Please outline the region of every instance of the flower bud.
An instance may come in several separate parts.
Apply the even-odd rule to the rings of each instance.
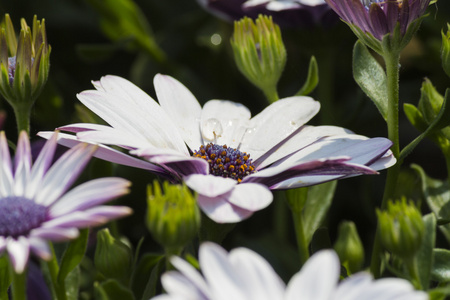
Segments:
[[[127,285],[131,274],[133,261],[133,255],[131,249],[128,245],[112,236],[107,228],[100,230],[97,234],[97,242],[94,260],[95,266],[100,273],[107,278],[112,278],[117,280],[125,285]]]
[[[441,56],[443,68],[447,75],[448,76],[450,77],[450,24],[447,24],[448,28],[447,32],[442,31],[442,43]]]
[[[156,180],[152,186],[148,185],[148,196],[147,200],[148,206],[146,224],[152,235],[156,241],[166,248],[173,249],[183,248],[190,240],[194,238],[197,233],[200,226],[200,212],[196,203],[196,198],[185,185],[172,185],[167,182],[163,184],[164,191]]]
[[[341,223],[339,227],[338,238],[334,244],[334,248],[339,257],[340,261],[347,269],[350,273],[354,273],[361,270],[364,260],[364,249],[362,243],[360,239],[354,223],[349,221],[344,221],[346,222]]]
[[[0,30],[0,94],[12,105],[15,110],[29,110],[32,106],[42,90],[47,80],[49,71],[49,59],[51,48],[48,44],[45,28],[45,20],[38,21],[36,16],[34,16],[32,28],[28,26],[24,19],[21,20],[21,30],[17,41],[15,33],[10,17],[6,13],[4,24]]]
[[[400,201],[388,202],[387,210],[383,211],[377,210],[378,222],[378,227],[381,241],[386,250],[394,254],[403,258],[412,258],[421,245],[425,229],[421,214],[412,201],[408,202],[403,197]]]
[[[260,15],[255,22],[251,19],[246,17],[234,23],[234,32],[231,41],[232,46],[236,63],[239,69],[247,78],[251,82],[263,91],[271,102],[276,101],[278,97],[276,90],[277,83],[284,69],[286,61],[286,51],[283,43],[279,26],[273,23],[272,18]]]
[[[435,88],[429,79],[425,78],[425,79],[422,85],[421,92],[421,97],[418,104],[418,108],[422,115],[427,125],[430,125],[438,115],[443,103],[444,98]]]

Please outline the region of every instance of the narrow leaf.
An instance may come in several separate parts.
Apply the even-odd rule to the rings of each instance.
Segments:
[[[310,61],[307,78],[304,84],[300,90],[295,94],[298,96],[304,96],[310,94],[317,86],[319,82],[319,72],[317,62],[314,56],[312,56],[310,60]]]
[[[63,255],[60,266],[60,269],[58,275],[58,282],[63,283],[65,279],[68,275],[75,267],[79,265],[84,256],[86,249],[88,239],[89,231],[88,229],[80,230],[80,236],[76,239],[70,242],[68,247]]]

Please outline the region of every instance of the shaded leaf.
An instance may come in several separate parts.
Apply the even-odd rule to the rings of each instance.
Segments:
[[[67,248],[62,257],[60,267],[58,274],[58,282],[63,283],[65,279],[68,275],[75,267],[79,265],[79,264],[83,258],[85,253],[88,240],[89,233],[89,229],[82,229],[78,238],[70,242]]]
[[[307,78],[304,84],[300,90],[295,94],[298,96],[302,96],[309,95],[317,86],[319,82],[319,72],[317,62],[314,56],[312,56],[310,60]]]
[[[434,249],[433,253],[434,257],[434,261],[433,266],[431,272],[431,278],[436,281],[441,282],[446,282],[450,281],[450,250],[444,249]]]
[[[96,299],[109,300],[133,300],[135,299],[132,292],[127,288],[122,285],[114,279],[110,279],[96,285],[95,288]]]
[[[424,235],[421,246],[415,256],[416,264],[418,268],[419,277],[421,285],[426,289],[430,286],[429,285],[431,275],[431,271],[433,264],[433,250],[435,246],[436,232],[436,220],[435,215],[431,213],[424,216],[423,219],[425,227]]]

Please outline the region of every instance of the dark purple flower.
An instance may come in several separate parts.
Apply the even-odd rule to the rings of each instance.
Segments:
[[[337,20],[337,16],[323,0],[247,0],[198,0],[201,5],[214,14],[224,19],[231,21],[240,19],[245,16],[252,18],[256,18],[260,14],[272,16],[274,22],[283,27],[300,28],[311,27],[317,25],[327,27],[334,24]]]
[[[399,25],[401,37],[405,36],[410,26],[417,20],[423,16],[431,0],[394,0],[390,1],[380,0],[325,0],[334,11],[346,22],[350,25],[356,26],[365,33],[369,33],[379,41],[387,34],[393,34],[396,26]]]

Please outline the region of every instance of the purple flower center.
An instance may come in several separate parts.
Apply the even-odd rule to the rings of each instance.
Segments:
[[[12,86],[15,74],[16,68],[16,56],[14,56],[8,58],[8,72],[9,82],[11,86]],[[33,65],[34,59],[34,58],[31,58],[31,62]]]
[[[252,159],[250,159],[250,155],[233,148],[229,148],[225,145],[221,146],[216,144],[210,143],[205,146],[203,144],[198,151],[194,151],[193,156],[207,160],[210,166],[210,174],[223,177],[235,179],[240,183],[244,177],[248,175],[256,172],[255,168],[252,163]]]
[[[9,236],[16,238],[22,235],[27,235],[31,229],[38,228],[40,224],[46,220],[47,216],[47,207],[43,206],[23,197],[15,196],[0,198],[0,235],[5,237]]]

